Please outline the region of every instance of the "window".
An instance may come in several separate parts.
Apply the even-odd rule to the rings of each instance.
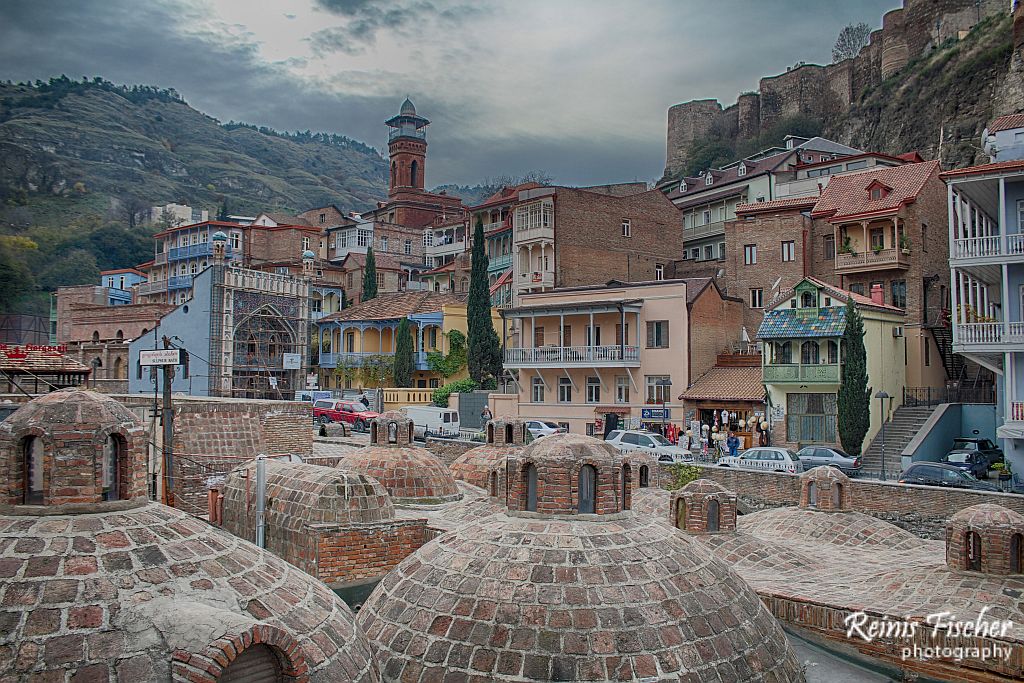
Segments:
[[[746,172],[746,168],[744,164],[740,164],[737,169],[737,175],[740,176],[745,176]]]
[[[714,245],[706,245],[704,248],[704,260],[714,260]]]
[[[884,249],[884,230],[880,228],[874,228],[870,230],[870,244],[872,249]]]
[[[699,248],[692,248],[690,254],[692,259],[694,260],[698,260],[700,256],[700,252]]]
[[[532,388],[531,398],[532,402],[537,403],[544,402],[544,386],[543,379],[539,377],[534,377],[532,380],[531,390]]]
[[[712,185],[714,181],[713,175],[709,172],[708,172],[705,177],[705,184],[708,186]]]
[[[618,346],[629,343],[629,323],[625,323],[625,335],[623,335],[623,325],[617,323],[615,326],[615,344]]]
[[[649,321],[646,323],[647,327],[647,348],[668,348],[669,344],[669,321],[663,320],[661,321]]]
[[[407,256],[412,254],[412,240],[406,239],[404,245],[404,252]]]
[[[981,571],[981,535],[974,531],[968,531],[965,538],[966,568],[969,571]]]
[[[544,326],[539,326],[534,328],[533,332],[534,342],[534,347],[539,347],[544,345]]]
[[[795,260],[795,241],[783,241],[781,245],[782,262],[791,262]]]
[[[423,233],[423,246],[433,246],[433,233],[428,230]]]
[[[535,466],[531,462],[525,466],[524,477],[526,481],[526,486],[524,490],[525,501],[523,506],[526,511],[531,511],[535,512],[537,509],[537,471]]]
[[[706,527],[708,532],[715,532],[719,531],[720,525],[720,515],[719,504],[717,500],[709,500],[707,507],[707,523]]]
[[[921,231],[922,250],[927,253],[928,247],[927,224],[922,224]],[[1020,211],[1022,204],[1021,202],[1018,202],[1018,220],[1020,221]],[[1024,222],[1019,222],[1018,221],[1018,226],[1024,226]]]
[[[326,222],[326,215],[325,213],[321,213],[320,215],[319,213],[319,222],[322,224]]]
[[[376,275],[377,283],[378,287],[383,287],[384,285],[384,273],[380,272],[379,271]]]
[[[923,337],[924,347],[924,364],[926,367],[930,367],[931,354],[930,352],[931,346],[927,336]]]
[[[750,307],[753,309],[759,309],[763,308],[763,288],[752,288],[749,290],[750,294]]]
[[[44,462],[43,443],[39,437],[30,436],[24,439],[22,446],[23,468],[23,503],[29,505],[42,505],[44,501]]]
[[[630,399],[630,379],[626,376],[616,376],[615,401],[616,404],[628,404]]]
[[[827,343],[827,362],[830,364],[838,364],[839,360],[839,347],[837,342],[833,340],[829,340]]]
[[[823,257],[826,259],[834,259],[836,254],[835,249],[835,235],[825,235],[823,238]]]
[[[631,237],[631,219],[623,219],[621,225],[622,232],[622,236],[627,238]]]
[[[600,326],[585,326],[585,338],[587,346],[601,346],[601,330]]]
[[[109,435],[104,442],[103,459],[101,466],[101,479],[102,497],[104,501],[115,501],[120,499],[120,472],[124,449],[119,436]]]
[[[577,511],[581,514],[594,514],[596,509],[596,486],[597,482],[596,469],[591,465],[585,465],[581,467],[578,478],[578,500]]]
[[[303,237],[302,240],[302,251],[305,251],[310,249],[310,238],[308,237]]]
[[[726,243],[722,241],[719,245],[719,250],[718,254],[720,260],[724,260],[726,255]]]
[[[372,231],[361,229],[357,231],[357,245],[360,247],[367,247],[371,245],[372,239]]]
[[[687,185],[685,181],[681,181],[679,187],[679,191],[683,193],[684,193],[688,190]]]
[[[570,325],[564,325],[562,328],[562,338],[561,345],[567,347],[572,346],[572,329]]]
[[[645,376],[645,397],[647,403],[671,403],[671,378],[668,376]]]
[[[389,247],[389,238],[383,235],[380,239],[380,248],[382,252],[387,252]]]
[[[848,170],[856,170],[868,167],[868,160],[859,160],[847,163],[846,168]]]
[[[232,249],[240,249],[241,233],[239,232],[233,231],[230,235],[230,245]]]
[[[710,209],[705,209],[702,213],[702,225],[709,225],[712,221],[712,217],[711,219],[712,214]]]
[[[898,280],[890,282],[891,290],[891,297],[892,305],[901,308],[906,308],[906,299],[907,293],[905,280]]]
[[[600,403],[600,397],[601,383],[599,377],[587,377],[586,384],[586,402],[592,404]]]
[[[754,265],[757,261],[757,246],[754,244],[749,244],[744,246],[744,265]]]
[[[572,399],[572,384],[570,378],[564,377],[559,378],[558,391],[558,402],[565,403],[570,403]]]
[[[863,283],[856,283],[849,285],[849,291],[856,294],[863,296],[865,293],[865,289]]]
[[[801,346],[801,363],[807,365],[819,364],[819,347],[816,341],[806,341]]]
[[[870,190],[870,200],[880,200],[883,196],[883,192],[881,188],[875,187]]]
[[[193,261],[190,265],[189,268],[189,272],[191,275],[195,275],[198,271],[198,263]]]
[[[664,265],[660,264],[655,264],[655,280],[660,281],[665,279]]]
[[[817,308],[817,298],[815,292],[806,291],[801,294],[800,303],[800,308]]]

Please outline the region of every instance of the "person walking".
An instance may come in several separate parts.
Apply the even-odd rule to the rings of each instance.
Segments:
[[[738,455],[738,451],[740,443],[739,439],[736,434],[730,431],[727,438],[726,442],[727,448],[728,446],[729,455],[734,457]]]

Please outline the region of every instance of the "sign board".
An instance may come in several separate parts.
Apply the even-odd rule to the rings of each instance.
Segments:
[[[318,389],[318,378],[316,373],[308,373],[306,380],[306,389]]]
[[[269,376],[269,381],[270,387],[275,388],[279,387],[278,386],[278,380],[276,377],[272,376],[270,378]]]
[[[777,406],[773,405],[771,408],[771,416],[772,422],[776,423],[784,421],[785,414],[783,406]]]
[[[301,365],[301,354],[293,353],[284,353],[282,356],[283,369],[290,370],[300,369]]]
[[[656,420],[669,419],[670,415],[670,409],[664,408],[641,408],[641,420]]]
[[[181,349],[162,349],[158,350],[141,350],[139,360],[141,366],[150,366],[179,365],[183,364],[182,356],[185,351]]]

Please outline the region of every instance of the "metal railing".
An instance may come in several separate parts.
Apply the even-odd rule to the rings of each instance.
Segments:
[[[970,403],[991,404],[995,403],[994,387],[988,383],[978,386],[952,386],[943,388],[927,387],[905,387],[903,391],[903,405],[907,407],[931,407],[946,403]]]
[[[609,345],[607,346],[576,346],[566,347],[548,346],[542,347],[505,349],[505,364],[511,366],[519,366],[539,364],[556,365],[585,365],[597,362],[640,362],[640,348],[634,345]]]
[[[168,289],[184,289],[192,287],[193,279],[193,275],[185,275],[181,276],[173,276],[168,279]]]
[[[206,242],[180,247],[173,248],[169,250],[168,255],[169,260],[178,260],[195,257],[204,256],[209,256],[212,252],[210,243]]]
[[[393,140],[400,137],[409,137],[419,139],[426,139],[425,130],[405,127],[400,127],[398,128],[392,128],[389,132],[389,141]]]

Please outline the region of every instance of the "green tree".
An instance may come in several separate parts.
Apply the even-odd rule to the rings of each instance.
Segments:
[[[27,250],[37,250],[37,245],[26,237],[0,236],[0,312],[5,313],[16,312],[20,297],[32,291],[35,287],[33,272],[26,262]]]
[[[361,301],[367,301],[376,298],[378,294],[377,275],[374,251],[372,247],[368,247],[366,254],[366,261],[364,271]]]
[[[393,373],[395,386],[399,388],[408,388],[413,386],[413,376],[415,369],[413,342],[412,335],[408,318],[403,317],[398,326],[396,334],[394,365]]]
[[[449,351],[447,355],[437,351],[427,352],[427,363],[429,370],[440,373],[445,380],[461,371],[466,366],[467,360],[466,337],[458,330],[451,330],[446,335],[448,342]]]
[[[868,385],[863,319],[853,304],[852,299],[847,302],[845,311],[846,325],[843,340],[845,351],[845,359],[842,370],[842,379],[838,395],[838,426],[842,445],[849,454],[857,456],[861,454],[864,439],[870,425],[870,411],[871,389]]]
[[[487,271],[490,263],[486,254],[483,221],[478,218],[475,229],[472,253],[472,262],[469,293],[467,307],[468,345],[468,361],[470,377],[484,388],[495,388],[503,370],[500,342],[492,321]]]

